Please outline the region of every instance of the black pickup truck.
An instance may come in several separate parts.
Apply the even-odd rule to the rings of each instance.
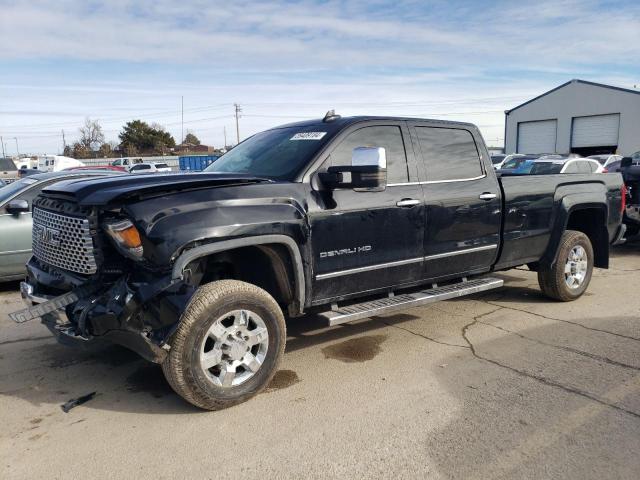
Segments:
[[[21,291],[31,307],[11,315],[18,322],[39,318],[63,342],[79,344],[107,340],[127,346],[153,362],[160,363],[171,386],[188,401],[203,409],[219,409],[241,402],[261,391],[273,377],[284,351],[286,336],[285,319],[314,313],[331,325],[499,287],[504,282],[490,273],[523,265],[537,271],[541,290],[552,299],[570,301],[581,296],[589,284],[593,267],[608,268],[610,246],[622,235],[622,177],[618,174],[497,177],[480,133],[473,124],[442,121],[370,117],[343,118],[330,112],[324,119],[287,125],[253,135],[200,173],[132,176],[61,182],[45,190],[33,207],[33,255]]]

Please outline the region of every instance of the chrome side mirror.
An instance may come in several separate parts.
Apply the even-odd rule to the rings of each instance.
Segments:
[[[387,181],[386,160],[386,150],[381,147],[355,147],[352,152],[352,162],[351,166],[333,166],[328,168],[326,173],[320,174],[320,178],[324,185],[331,189],[340,188],[351,188],[357,191],[381,191],[385,190]]]

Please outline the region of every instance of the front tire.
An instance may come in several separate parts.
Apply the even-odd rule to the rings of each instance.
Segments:
[[[195,292],[180,320],[180,324],[171,341],[171,350],[162,365],[164,374],[172,388],[187,401],[200,408],[210,410],[219,410],[243,402],[261,392],[273,378],[283,354],[286,340],[286,326],[282,312],[276,301],[266,291],[252,284],[234,280],[222,280],[203,285]]]
[[[592,277],[594,258],[593,249],[589,238],[582,232],[567,230],[562,235],[553,268],[539,268],[538,273],[538,283],[543,293],[553,299],[566,302],[578,299],[586,290]]]

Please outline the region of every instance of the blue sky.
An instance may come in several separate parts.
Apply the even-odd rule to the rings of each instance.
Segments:
[[[180,98],[184,95],[185,127],[209,144],[222,145],[225,126],[229,139],[236,140],[232,105],[239,102],[244,107],[240,125],[242,137],[281,123],[322,116],[329,107],[344,115],[372,114],[414,116],[467,120],[479,125],[489,144],[502,144],[503,111],[570,79],[579,78],[631,88],[640,84],[640,2],[559,0],[534,2],[502,1],[285,1],[281,0],[217,2],[204,0],[146,1],[113,0],[106,3],[76,0],[40,1],[0,1],[0,130],[10,154],[15,154],[15,136],[21,153],[52,153],[61,150],[63,128],[68,142],[73,141],[85,116],[101,121],[108,140],[115,140],[123,122],[136,118],[163,125],[180,141]]]

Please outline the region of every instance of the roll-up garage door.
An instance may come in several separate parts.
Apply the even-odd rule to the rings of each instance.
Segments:
[[[522,122],[518,123],[518,139],[517,152],[530,154],[543,153],[554,153],[556,149],[556,142],[557,120],[552,120]]]
[[[580,117],[573,117],[572,140],[571,144],[572,148],[603,146],[614,146],[618,145],[618,135],[620,119],[620,114],[601,115]]]

